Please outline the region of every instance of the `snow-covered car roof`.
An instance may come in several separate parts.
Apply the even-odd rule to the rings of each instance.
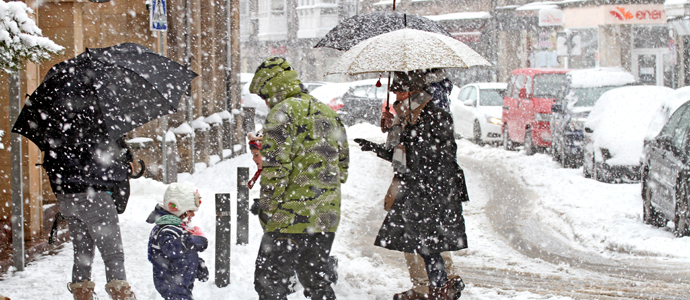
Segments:
[[[667,98],[663,99],[663,103],[659,109],[656,112],[648,128],[645,138],[646,140],[650,140],[656,137],[663,128],[670,117],[681,105],[690,100],[690,87],[683,87],[678,89],[677,89]]]
[[[332,99],[341,97],[352,87],[364,85],[375,85],[379,78],[373,79],[368,79],[349,82],[333,83],[327,83],[317,88],[310,92],[310,94],[322,102],[329,103]],[[381,78],[381,83],[383,86],[387,85],[388,79],[386,78]]]
[[[481,83],[473,83],[473,85],[475,85],[480,89],[501,89],[505,90],[507,87],[507,83],[493,82],[485,82]]]
[[[608,149],[613,158],[606,161],[610,165],[635,165],[639,163],[643,148],[645,135],[656,112],[663,104],[666,98],[671,97],[674,90],[666,87],[658,86],[630,86],[613,89],[603,94],[595,104],[584,126],[593,130],[591,138],[594,147]]]
[[[599,67],[600,68],[570,70],[567,74],[571,79],[571,88],[599,87],[612,86],[622,86],[634,83],[636,82],[635,76],[622,68],[614,67]]]

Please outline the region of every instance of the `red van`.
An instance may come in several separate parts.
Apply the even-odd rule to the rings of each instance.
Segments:
[[[503,121],[503,145],[506,150],[514,150],[516,145],[523,144],[527,155],[532,155],[538,150],[542,150],[551,146],[551,134],[550,130],[551,108],[559,94],[564,93],[568,81],[566,75],[569,69],[536,68],[516,69],[511,74],[504,98],[502,115]]]

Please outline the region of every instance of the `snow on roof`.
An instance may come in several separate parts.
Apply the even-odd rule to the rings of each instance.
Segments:
[[[541,10],[546,8],[557,9],[559,8],[556,4],[555,2],[549,2],[551,1],[547,2],[536,2],[527,4],[516,8],[516,11]]]
[[[567,73],[571,79],[571,87],[579,88],[586,87],[622,86],[636,82],[635,76],[622,68],[612,67],[600,67],[602,68],[582,69],[573,70]]]
[[[377,2],[372,5],[376,6],[391,5],[393,5],[393,0],[383,0],[378,2]]]
[[[610,165],[638,165],[642,156],[644,139],[655,114],[667,98],[671,96],[674,90],[666,87],[658,86],[631,86],[613,89],[603,94],[595,104],[584,126],[593,129],[592,142],[595,149],[607,148],[613,157],[605,162]],[[602,160],[598,156],[596,160]]]
[[[440,15],[436,15],[424,16],[427,18],[435,21],[454,20],[482,19],[490,19],[491,17],[490,12],[463,12],[447,14]]]
[[[665,5],[675,5],[686,4],[690,4],[690,0],[666,0],[664,4]]]

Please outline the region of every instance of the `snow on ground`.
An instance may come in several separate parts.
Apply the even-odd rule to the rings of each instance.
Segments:
[[[606,184],[583,178],[581,169],[562,169],[545,154],[526,156],[521,152],[509,152],[488,146],[480,147],[464,140],[458,140],[458,155],[502,164],[512,177],[520,178],[538,197],[535,213],[543,223],[557,231],[574,247],[612,258],[633,255],[659,259],[672,258],[690,261],[690,237],[674,238],[670,228],[656,228],[642,223],[639,184]],[[382,199],[392,176],[390,165],[369,152],[362,152],[352,140],[357,137],[383,142],[385,137],[377,126],[362,124],[348,128],[351,158],[349,179],[343,187],[342,219],[332,251],[339,259],[339,282],[334,288],[339,299],[391,299],[393,294],[409,288],[409,279],[402,262],[392,266],[381,255],[369,253],[356,245],[373,243],[378,228],[362,228],[372,216],[383,218]],[[233,221],[230,286],[218,288],[214,285],[215,223],[215,193],[230,193],[236,197],[236,171],[238,167],[248,167],[251,175],[256,169],[248,153],[232,159],[221,161],[192,175],[179,174],[178,181],[191,181],[200,189],[203,204],[193,221],[194,225],[201,227],[209,239],[209,248],[200,255],[207,261],[211,275],[210,282],[197,282],[194,291],[196,299],[258,299],[253,287],[254,262],[262,232],[257,219],[250,214],[249,245],[235,246],[235,217]],[[514,251],[506,251],[506,243],[492,230],[483,208],[487,202],[487,195],[482,189],[483,182],[466,169],[471,201],[464,207],[470,248],[453,254],[456,266],[462,271],[462,266],[509,267],[542,274],[554,269],[543,262],[526,258]],[[152,226],[144,221],[157,202],[161,202],[166,185],[149,179],[132,180],[132,195],[127,210],[120,218],[125,248],[127,275],[139,300],[161,299],[153,287],[151,266],[146,255],[148,236]],[[72,299],[65,286],[71,277],[72,245],[68,242],[52,254],[31,261],[24,272],[11,272],[0,277],[0,293],[13,299]],[[527,300],[532,299],[571,299],[512,290],[509,284],[498,290],[468,283],[462,299],[490,300],[501,299]],[[97,293],[101,299],[108,299],[103,287],[105,278],[103,263],[98,254],[94,262],[93,279],[97,284]],[[298,286],[298,291],[290,296],[289,300],[304,299]],[[250,199],[258,197],[258,186],[250,192]]]

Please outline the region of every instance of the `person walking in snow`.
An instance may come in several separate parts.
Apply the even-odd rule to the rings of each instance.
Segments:
[[[113,300],[136,300],[126,277],[124,262],[124,255],[117,208],[113,197],[121,197],[117,187],[132,174],[132,156],[122,136],[119,140],[91,140],[87,143],[75,145],[57,145],[44,153],[43,166],[48,176],[52,190],[56,196],[58,209],[61,215],[67,220],[70,235],[74,249],[74,260],[71,283],[67,286],[75,300],[91,300],[95,298],[95,284],[91,279],[92,264],[97,247],[104,261],[107,283],[104,288]]]
[[[165,191],[163,205],[158,204],[148,218],[147,222],[156,224],[150,233],[148,248],[148,258],[153,266],[153,276],[155,288],[165,300],[193,300],[192,290],[195,280],[207,281],[209,274],[204,261],[197,253],[205,251],[209,242],[198,227],[192,227],[188,224],[194,216],[201,203],[201,199],[196,189],[190,183],[171,183]]]
[[[387,194],[386,207],[389,211],[378,233],[375,244],[390,249],[412,254],[418,254],[423,258],[429,283],[429,295],[396,295],[397,299],[420,299],[449,300],[455,298],[462,282],[458,277],[449,279],[441,253],[467,248],[467,240],[461,202],[469,200],[466,189],[463,172],[456,160],[456,145],[453,134],[452,118],[448,112],[436,106],[432,101],[432,96],[423,90],[426,82],[425,71],[396,72],[390,90],[396,94],[396,101],[394,105],[397,115],[386,144],[378,144],[362,139],[355,139],[363,151],[373,151],[381,158],[392,161],[395,173],[393,183]]]
[[[270,110],[265,122],[261,153],[263,157],[263,170],[261,176],[261,190],[258,211],[264,232],[256,261],[254,284],[260,300],[285,300],[290,292],[290,277],[296,272],[305,294],[313,299],[337,299],[333,290],[329,258],[331,248],[340,219],[341,184],[345,182],[348,174],[349,154],[345,128],[333,110],[310,95],[299,79],[297,73],[284,58],[273,57],[265,60],[257,69],[250,85],[250,92],[258,95],[265,100]]]

